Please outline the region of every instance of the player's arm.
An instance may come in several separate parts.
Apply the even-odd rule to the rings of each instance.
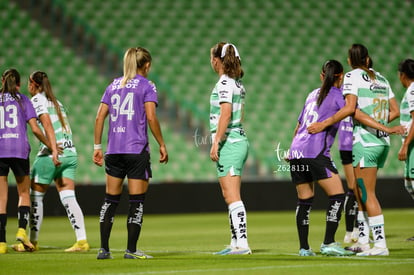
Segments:
[[[39,119],[45,131],[46,136],[49,142],[49,145],[44,144],[52,151],[52,157],[53,161],[56,166],[60,164],[59,160],[58,159],[58,149],[56,141],[55,133],[50,117],[51,116],[47,113],[43,113],[39,115]]]
[[[345,106],[340,109],[337,113],[321,122],[317,122],[313,123],[307,128],[308,132],[313,134],[318,133],[322,131],[326,128],[342,120],[348,116],[353,115],[355,111],[356,107],[357,100],[357,96],[356,96],[352,94],[347,94],[345,97]]]
[[[109,108],[107,104],[101,103],[99,106],[96,117],[95,121],[94,130],[94,144],[93,161],[96,165],[101,166],[103,165],[103,155],[101,142],[104,125],[105,120],[109,113]]]
[[[388,122],[391,122],[396,119],[400,117],[400,110],[397,102],[395,98],[395,97],[389,99],[389,113]]]
[[[411,125],[409,129],[407,129],[408,133],[402,144],[398,154],[398,158],[400,161],[404,161],[407,159],[408,153],[408,148],[410,144],[414,139],[414,126],[412,122]],[[414,120],[414,111],[412,111],[411,113],[410,111],[411,119],[413,122]]]
[[[154,102],[149,101],[144,103],[147,120],[150,129],[160,148],[160,163],[168,163],[168,154],[165,143],[163,139],[161,128],[156,113],[156,103]]]
[[[218,152],[219,143],[223,140],[225,139],[225,135],[226,131],[231,119],[232,111],[232,104],[227,102],[222,102],[220,105],[220,114],[218,122],[216,134],[214,136],[214,140],[212,140],[212,146],[210,152],[210,156],[211,160],[216,161],[220,160],[219,159]]]
[[[370,116],[359,109],[357,108],[354,115],[354,119],[355,119],[359,122],[364,125],[381,131],[390,134],[404,134],[405,130],[404,126],[399,125],[391,127],[388,127],[378,122]]]

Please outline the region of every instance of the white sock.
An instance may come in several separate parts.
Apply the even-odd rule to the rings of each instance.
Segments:
[[[30,228],[30,241],[37,241],[40,230],[42,223],[44,214],[43,207],[43,200],[45,193],[40,192],[31,190],[31,196],[30,194],[31,200],[31,205],[30,220],[29,224]]]
[[[361,244],[369,244],[369,225],[367,217],[367,213],[363,211],[358,211],[357,217],[358,229],[359,230],[358,241]]]
[[[376,247],[383,248],[387,248],[385,236],[384,225],[384,218],[382,214],[377,216],[372,217],[368,217],[369,221],[369,224],[373,235],[374,245]]]
[[[247,240],[247,218],[246,211],[244,205],[242,201],[238,201],[232,203],[228,206],[232,224],[233,224],[234,228],[234,234],[236,238],[235,246],[241,248],[249,248],[249,246]]]
[[[86,233],[83,213],[76,199],[74,190],[64,190],[59,193],[60,199],[65,209],[66,209],[67,215],[76,235],[77,241],[86,240]]]

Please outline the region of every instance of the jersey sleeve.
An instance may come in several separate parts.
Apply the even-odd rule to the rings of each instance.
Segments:
[[[360,86],[359,83],[361,79],[360,75],[354,72],[348,72],[345,76],[343,86],[343,94],[344,96],[349,94],[353,95],[358,96],[358,87]]]
[[[408,103],[408,108],[410,113],[414,111],[414,87],[411,87],[408,91],[407,89],[406,95],[406,99]]]
[[[232,103],[233,93],[233,89],[231,88],[231,84],[229,80],[224,78],[219,81],[218,84],[217,88],[219,97],[219,103]]]
[[[158,99],[157,90],[155,84],[149,80],[148,85],[145,90],[144,101],[145,102],[155,102],[155,103],[158,107]]]
[[[39,116],[46,113],[48,113],[47,104],[47,98],[44,96],[40,94],[38,94],[33,97],[32,97],[31,101],[35,110],[37,117],[41,117]]]
[[[26,122],[28,122],[30,119],[38,117],[36,116],[36,112],[30,99],[24,95],[22,93],[21,98],[22,102],[23,102],[25,117]]]
[[[390,85],[388,85],[389,87],[389,99],[395,98],[395,94],[394,94]]]

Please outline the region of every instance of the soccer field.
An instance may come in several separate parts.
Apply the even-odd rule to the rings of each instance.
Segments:
[[[123,260],[123,252],[126,246],[126,216],[116,216],[110,242],[111,249],[114,259],[110,260],[97,260],[96,257],[99,246],[99,220],[97,216],[88,216],[85,220],[91,251],[86,253],[66,253],[62,251],[75,242],[74,234],[66,217],[45,217],[39,242],[40,250],[33,253],[16,253],[10,247],[14,242],[17,223],[16,218],[9,218],[7,236],[9,252],[0,256],[0,274],[153,274],[414,274],[414,242],[408,242],[404,240],[414,235],[414,210],[410,209],[384,210],[385,228],[390,255],[385,257],[327,257],[319,254],[315,257],[298,257],[298,241],[295,224],[294,211],[284,212],[248,212],[248,224],[249,244],[253,251],[253,255],[239,255],[223,256],[213,255],[213,252],[223,249],[229,242],[229,234],[227,213],[172,214],[164,215],[146,215],[138,247],[155,258],[140,260]],[[311,219],[310,244],[317,253],[324,234],[324,213],[320,211],[312,211]],[[342,242],[344,234],[344,221],[342,220],[337,236],[337,241]]]

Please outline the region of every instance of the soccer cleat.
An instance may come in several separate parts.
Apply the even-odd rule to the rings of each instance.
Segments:
[[[67,249],[65,249],[65,252],[85,252],[89,251],[90,247],[87,241],[85,240],[81,240],[79,241],[78,241],[71,247]]]
[[[299,256],[315,256],[317,255],[313,252],[311,248],[307,249],[305,249],[301,248],[299,252]]]
[[[233,247],[229,247],[231,248],[225,251],[218,255],[245,255],[252,254],[252,250],[251,252],[250,248]]]
[[[358,235],[359,233],[358,228],[354,228],[352,232],[349,232],[347,231],[344,238],[344,243],[356,243],[358,240]]]
[[[346,250],[340,246],[340,244],[336,242],[334,242],[332,243],[327,245],[325,244],[321,244],[320,251],[322,255],[331,256],[350,256],[356,254],[352,251],[350,251]]]
[[[24,245],[21,243],[16,244],[12,245],[13,250],[15,250],[17,252],[30,252],[37,251],[39,250],[39,246],[37,242],[32,242],[32,243],[34,247],[34,249],[26,249]]]
[[[231,252],[232,247],[230,246],[226,246],[223,250],[213,253],[216,255],[226,255],[230,250]]]
[[[34,245],[30,242],[28,236],[27,238],[26,230],[22,228],[19,228],[17,233],[16,236],[16,240],[21,242],[25,249],[25,251],[27,251],[31,252],[35,250],[35,249]]]
[[[414,241],[414,236],[412,237],[411,237],[405,240],[408,241]]]
[[[351,241],[354,243],[358,242],[359,236],[359,229],[356,227],[354,227],[354,228],[351,235]]]
[[[112,255],[111,257],[111,252],[107,251],[103,248],[100,248],[98,252],[97,259],[113,259]]]
[[[148,255],[143,252],[139,250],[135,251],[136,252],[131,252],[127,249],[125,252],[124,257],[126,259],[146,259],[153,258],[153,256]]]
[[[0,242],[0,254],[4,254],[8,252],[7,243],[5,242]]]
[[[355,253],[358,253],[369,250],[370,248],[370,247],[369,243],[366,244],[362,244],[358,242],[349,247],[345,247],[346,250],[351,251]]]
[[[375,247],[372,248],[367,250],[356,254],[356,256],[387,256],[389,255],[389,251],[388,248],[381,248],[373,246]]]
[[[348,232],[348,230],[345,235],[344,240],[343,242],[345,243],[349,243],[353,242],[352,239],[352,232]]]

